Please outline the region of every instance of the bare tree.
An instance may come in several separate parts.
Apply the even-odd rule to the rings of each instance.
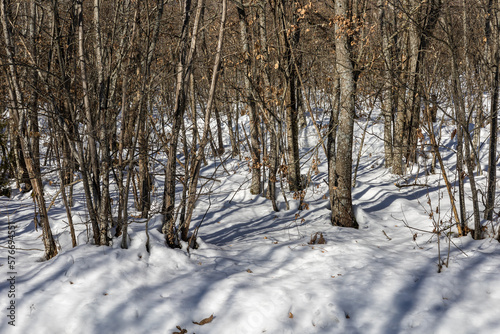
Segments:
[[[354,69],[352,61],[352,45],[351,41],[354,22],[352,16],[352,7],[355,2],[348,0],[335,1],[335,13],[337,17],[335,28],[337,37],[335,46],[336,50],[336,66],[339,77],[340,91],[340,110],[338,120],[338,125],[336,145],[335,182],[335,187],[333,193],[333,203],[331,220],[332,224],[340,226],[358,228],[358,224],[355,219],[352,204],[352,195],[351,191],[352,181],[352,159],[353,139],[355,108],[355,80]]]
[[[217,46],[214,62],[210,88],[208,100],[204,118],[204,127],[202,137],[196,152],[194,164],[190,178],[190,182],[189,195],[185,221],[182,227],[182,239],[186,241],[188,240],[188,234],[190,225],[196,202],[198,199],[198,193],[197,189],[203,155],[203,152],[209,140],[209,134],[211,115],[214,102],[216,88],[220,71],[222,56],[222,51],[227,10],[227,0],[223,0],[222,5],[222,9]],[[189,245],[193,245],[194,238],[196,238],[196,231],[189,243]]]
[[[191,47],[189,47],[189,28],[191,13],[191,0],[185,0],[183,4],[183,13],[178,52],[178,56],[176,68],[176,76],[175,105],[173,115],[173,122],[171,136],[168,151],[167,164],[165,170],[165,185],[163,205],[164,220],[162,227],[162,231],[165,235],[167,245],[171,247],[179,247],[177,233],[175,226],[175,205],[176,168],[177,162],[176,160],[179,137],[182,125],[187,102],[188,79],[192,69],[192,64],[196,43],[197,32],[199,23],[195,24],[193,31]],[[200,0],[197,6],[203,6],[203,0]]]
[[[262,193],[261,184],[261,151],[259,137],[259,125],[260,121],[257,112],[257,108],[255,99],[253,86],[256,84],[253,82],[255,62],[252,59],[251,53],[253,53],[250,49],[250,40],[247,16],[245,6],[242,1],[237,3],[237,8],[240,25],[240,31],[243,55],[244,59],[243,66],[243,71],[245,86],[245,98],[247,106],[249,110],[250,122],[250,138],[252,166],[252,178],[250,192],[255,195]]]
[[[280,33],[279,38],[281,62],[280,67],[284,73],[285,83],[284,101],[285,109],[285,121],[287,144],[287,175],[290,191],[298,191],[302,190],[300,170],[300,161],[298,137],[299,136],[298,117],[297,91],[296,86],[297,78],[296,67],[292,55],[292,49],[297,47],[300,36],[300,29],[297,20],[296,3],[292,6],[288,5],[285,0],[279,0],[275,6],[275,17],[279,24]]]
[[[500,82],[500,33],[498,32],[500,16],[498,10],[498,1],[489,1],[487,8],[486,35],[486,39],[490,54],[490,60],[493,70],[490,90],[491,94],[490,121],[490,141],[488,163],[488,184],[486,198],[485,219],[492,220],[495,203],[496,177],[497,145],[498,109]]]
[[[15,124],[20,137],[22,150],[29,176],[32,181],[34,196],[39,209],[43,240],[45,248],[45,258],[49,259],[57,255],[57,249],[53,238],[44,196],[43,184],[41,178],[39,157],[34,157],[33,146],[34,144],[31,139],[30,131],[27,127],[28,121],[28,108],[24,97],[20,87],[15,57],[15,48],[12,39],[12,30],[10,24],[11,20],[9,16],[9,2],[5,0],[0,1],[0,12],[5,44],[5,51],[7,56],[9,80],[10,84],[9,88],[11,97],[10,106]],[[37,118],[36,110],[32,117]]]

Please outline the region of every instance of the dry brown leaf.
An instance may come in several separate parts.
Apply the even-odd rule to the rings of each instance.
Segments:
[[[181,332],[174,332],[171,334],[186,334],[187,332],[187,330],[186,329],[182,329],[180,326],[176,326],[176,328]]]
[[[200,325],[202,325],[212,322],[213,318],[214,318],[213,314],[209,317],[204,319],[199,322],[194,322],[193,320],[193,324]]]
[[[288,317],[292,319],[294,318],[294,316],[292,312],[289,312]]]
[[[457,129],[454,129],[451,135],[451,140],[453,140],[457,132]]]
[[[245,270],[249,273],[253,273],[253,271],[249,269]]]

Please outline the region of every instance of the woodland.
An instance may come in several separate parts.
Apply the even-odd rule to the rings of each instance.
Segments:
[[[292,240],[311,250],[348,252],[350,243],[372,240],[368,230],[383,221],[376,242],[394,242],[394,238],[423,251],[422,236],[428,237],[431,271],[441,274],[452,263],[487,246],[492,258],[500,256],[500,194],[496,172],[499,168],[498,115],[500,76],[500,1],[496,0],[195,0],[0,0],[0,177],[2,234],[7,234],[7,221],[16,223],[17,257],[23,258],[22,243],[38,248],[37,261],[24,268],[32,272],[37,265],[56,268],[69,251],[83,259],[135,251],[156,266],[169,262],[164,272],[189,269],[196,279],[196,262],[201,266],[203,256],[213,256],[215,269],[226,258],[220,247],[241,243],[235,263],[246,261],[242,244],[264,264],[266,256],[258,252],[257,239],[294,249]],[[350,305],[332,317],[312,321],[313,325],[286,325],[261,321],[258,326],[227,333],[261,332],[265,326],[272,332],[331,332],[334,324],[342,332],[400,333],[407,324],[391,327],[397,317],[377,327],[365,327],[366,323],[347,324],[358,305]],[[352,258],[364,269],[363,255],[378,258],[374,249],[352,248]],[[191,323],[207,328],[224,317],[202,313]],[[300,311],[275,304],[271,309],[291,319]],[[164,330],[188,333],[180,320]],[[490,320],[476,328],[499,329],[500,323]],[[273,219],[284,219],[278,232],[266,224]],[[16,240],[4,235],[0,240],[6,249]],[[500,291],[499,280],[489,281],[488,290]],[[435,322],[415,330],[423,333],[438,327]],[[97,321],[92,332],[110,332]],[[500,306],[498,291],[491,301],[492,309]],[[224,213],[232,206],[242,205],[240,212]],[[61,274],[77,270],[62,264]],[[225,219],[233,221],[225,230],[220,229]],[[346,247],[333,246],[335,237]],[[405,302],[397,309],[412,310]],[[26,264],[34,254],[26,252]],[[224,198],[217,188],[229,192]],[[391,232],[397,226],[406,232]],[[206,283],[215,280],[209,272]],[[255,269],[243,268],[251,276]],[[328,278],[341,279],[334,272]],[[46,332],[58,332],[49,326]]]

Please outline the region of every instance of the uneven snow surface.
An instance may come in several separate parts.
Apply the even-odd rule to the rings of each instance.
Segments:
[[[212,194],[201,198],[194,215],[193,227],[202,222],[198,250],[168,249],[160,232],[162,215],[154,215],[148,222],[151,252],[146,251],[145,221],[132,218],[129,250],[120,249],[121,238],[113,239],[113,247],[96,247],[88,242],[87,217],[81,184],[77,185],[73,218],[76,225],[79,245],[72,249],[65,210],[59,196],[49,213],[53,232],[61,249],[58,255],[49,261],[41,262],[41,230],[34,231],[32,196],[15,192],[11,198],[0,197],[0,231],[1,259],[0,304],[2,311],[0,333],[46,334],[111,333],[166,333],[181,332],[176,325],[190,333],[382,333],[500,333],[500,243],[488,236],[476,242],[470,236],[458,238],[451,232],[440,236],[440,254],[442,261],[449,264],[438,273],[438,240],[430,214],[432,207],[434,220],[450,224],[450,208],[445,186],[440,174],[426,175],[425,165],[417,166],[404,178],[394,176],[383,165],[382,124],[369,125],[353,195],[359,230],[331,226],[328,198],[326,159],[319,147],[319,173],[313,173],[305,199],[309,210],[298,211],[299,202],[286,192],[290,207],[287,211],[282,194],[278,198],[280,212],[274,212],[270,202],[263,197],[250,195],[248,166],[228,159],[223,167],[218,159],[205,168],[202,173],[218,181],[206,183],[204,192]],[[7,258],[7,222],[16,224],[15,328],[8,324],[9,288]],[[311,162],[309,150],[318,142],[311,125],[301,134],[304,159],[303,173],[307,174]],[[48,181],[44,191],[49,204],[60,186],[55,175],[51,186]],[[450,179],[456,180],[453,155],[444,154]],[[443,129],[443,143],[451,149],[456,145],[447,129]],[[356,132],[356,157],[365,120],[360,119]],[[327,244],[307,244],[318,231],[322,234]],[[416,183],[428,186],[398,188],[394,185]],[[485,189],[485,176],[478,176],[479,187]],[[203,325],[194,324],[212,315],[212,321]],[[498,225],[488,226],[488,233],[498,232]],[[470,217],[473,205],[467,196]],[[158,177],[155,182],[162,187],[163,178]],[[160,201],[161,188],[155,196]]]

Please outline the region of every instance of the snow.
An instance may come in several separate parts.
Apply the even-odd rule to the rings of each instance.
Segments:
[[[73,215],[78,237],[78,247],[72,248],[62,201],[58,197],[50,213],[51,225],[61,252],[50,261],[40,261],[42,253],[41,229],[34,231],[32,196],[14,191],[12,198],[0,197],[0,245],[6,247],[8,222],[16,224],[15,328],[7,323],[9,279],[6,248],[1,251],[0,307],[3,311],[0,333],[166,333],[181,332],[177,326],[191,333],[500,333],[500,243],[493,239],[493,228],[498,231],[498,223],[489,224],[486,239],[475,241],[469,236],[458,238],[452,232],[438,237],[433,231],[435,222],[449,224],[451,213],[445,185],[439,173],[428,176],[424,165],[402,178],[392,175],[383,165],[382,124],[369,125],[353,195],[356,218],[360,226],[358,230],[331,226],[326,179],[326,158],[319,147],[319,174],[313,174],[305,199],[310,209],[299,211],[298,202],[287,192],[290,210],[286,211],[282,195],[278,199],[280,212],[272,211],[271,203],[263,197],[251,195],[247,164],[227,160],[225,168],[218,168],[219,159],[204,169],[206,176],[215,175],[217,181],[206,183],[211,195],[200,198],[192,221],[195,226],[201,223],[199,249],[168,249],[160,231],[162,215],[153,215],[148,224],[151,252],[146,251],[145,222],[136,218],[130,226],[130,247],[126,251],[120,248],[121,238],[114,239],[112,247],[97,247],[89,243],[81,184],[75,186],[76,197]],[[304,154],[317,143],[315,131],[310,127],[302,133],[301,143]],[[456,180],[453,154],[445,154],[449,176]],[[46,197],[49,203],[56,194],[58,185],[46,184]],[[323,234],[327,244],[308,244],[317,231]],[[453,148],[449,129],[443,128],[442,144]],[[356,128],[357,152],[365,120],[359,119]],[[428,186],[399,188],[394,185],[415,182]],[[214,320],[203,325],[194,324],[212,315]],[[477,176],[478,185],[484,190],[485,176]],[[438,263],[447,261],[447,265],[438,274]],[[468,196],[468,216],[473,208]],[[487,168],[486,156],[483,151],[483,168]],[[157,176],[156,184],[161,185],[163,180]]]

